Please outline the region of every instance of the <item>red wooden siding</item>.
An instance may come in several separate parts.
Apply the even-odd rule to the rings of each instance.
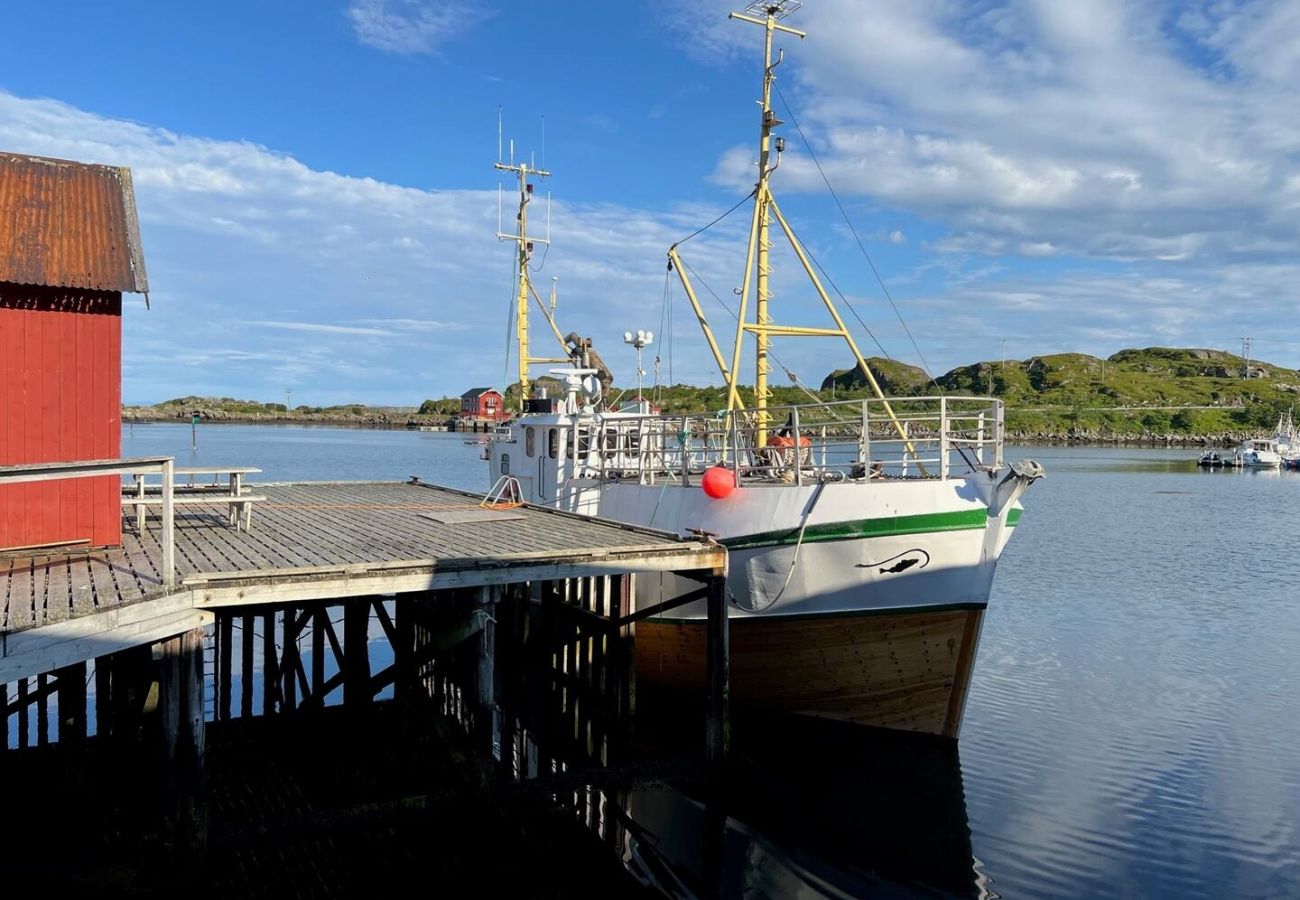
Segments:
[[[121,295],[117,292],[21,285],[0,282],[0,465],[120,458]],[[121,538],[120,481],[116,476],[56,482],[0,486],[0,548],[85,539],[95,546],[118,544]]]
[[[495,390],[490,389],[480,392],[468,392],[461,397],[461,416],[500,421],[509,418],[509,412],[505,408],[504,400],[501,394]]]

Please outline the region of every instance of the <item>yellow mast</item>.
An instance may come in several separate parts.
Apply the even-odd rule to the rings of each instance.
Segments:
[[[549,171],[532,167],[522,161],[517,164],[495,163],[495,169],[517,173],[519,196],[516,233],[507,235],[498,229],[497,236],[499,240],[514,240],[517,245],[517,262],[515,308],[515,335],[518,351],[518,375],[520,387],[520,412],[524,411],[530,391],[529,366],[535,364],[568,362],[568,357],[534,357],[530,355],[528,314],[529,296],[535,298],[562,350],[568,350],[553,318],[554,296],[554,284],[552,288],[552,309],[548,310],[533,287],[529,275],[529,263],[535,243],[548,244],[547,240],[529,238],[527,232],[527,208],[532,199],[533,185],[528,179],[530,174],[537,177],[550,177]],[[510,151],[513,157],[513,140]]]
[[[769,280],[771,269],[769,256],[770,248],[771,199],[769,177],[775,166],[770,164],[773,128],[782,124],[771,109],[771,88],[781,56],[774,62],[772,58],[773,34],[780,31],[803,38],[806,33],[781,24],[779,20],[801,4],[785,0],[750,3],[747,12],[762,13],[762,18],[733,12],[730,18],[763,26],[765,30],[764,49],[764,72],[762,93],[758,177],[755,194],[755,207],[742,290],[740,321],[730,380],[730,394],[732,409],[739,398],[735,385],[743,332],[750,331],[756,338],[755,410],[756,444],[761,447],[766,445],[769,420],[767,409],[770,393],[768,389],[770,335],[773,322],[769,310],[771,295]],[[749,325],[744,320],[750,273],[755,265],[755,255],[757,264],[755,294],[755,325]],[[778,163],[783,141],[777,139]]]
[[[775,142],[777,161],[771,165],[772,130],[782,124],[771,109],[771,90],[776,68],[784,58],[782,52],[772,59],[773,34],[778,31],[804,38],[806,33],[781,24],[780,20],[802,6],[801,0],[755,0],[746,7],[746,13],[730,13],[729,18],[765,27],[764,75],[762,95],[758,179],[755,189],[755,203],[741,288],[736,339],[729,373],[724,373],[729,389],[729,412],[741,409],[737,381],[744,332],[754,333],[756,342],[755,406],[756,446],[766,446],[769,416],[767,411],[770,337],[774,335],[805,336],[839,336],[847,342],[858,366],[877,398],[884,400],[884,394],[834,305],[824,289],[798,239],[777,206],[769,185],[770,174],[778,167],[785,140],[778,137]],[[769,312],[770,290],[770,223],[775,218],[836,325],[835,329],[775,325]],[[915,451],[902,424],[886,400],[884,409],[911,454],[915,457]],[[745,321],[751,275],[755,275],[755,320],[752,324]],[[917,460],[922,472],[926,470]]]

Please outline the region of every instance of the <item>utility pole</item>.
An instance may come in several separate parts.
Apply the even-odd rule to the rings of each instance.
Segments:
[[[1002,357],[1001,364],[1001,371],[1005,374],[1006,352],[1006,338],[1001,338],[1001,353]]]

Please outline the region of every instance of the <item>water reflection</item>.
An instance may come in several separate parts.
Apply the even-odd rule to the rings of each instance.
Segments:
[[[638,781],[627,790],[626,812],[637,828],[637,846],[653,848],[654,857],[700,897],[989,896],[988,880],[973,860],[957,747],[951,743],[802,718],[749,717],[737,720],[733,758],[721,782],[687,774],[652,782]]]
[[[732,757],[722,775],[707,774],[700,756],[705,720],[689,700],[641,687],[635,718],[610,716],[609,701],[558,674],[533,672],[519,683],[532,685],[530,690],[501,692],[505,739],[495,749],[508,778],[539,783],[608,847],[637,879],[670,897],[729,897],[992,896],[988,879],[973,858],[958,751],[954,743],[805,718],[740,712],[733,719]],[[551,653],[523,653],[518,658],[555,658]],[[607,684],[619,681],[608,671]]]

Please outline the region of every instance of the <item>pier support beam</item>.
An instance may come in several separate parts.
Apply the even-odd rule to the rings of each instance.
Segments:
[[[86,663],[82,662],[56,671],[58,704],[57,704],[59,725],[57,733],[58,741],[70,750],[79,750],[87,735],[87,708]]]
[[[496,613],[502,590],[499,586],[484,586],[479,588],[474,611],[482,616],[482,626],[479,634],[476,679],[476,728],[479,744],[487,749],[490,756],[496,759],[499,755],[498,744],[500,736],[500,715],[496,700]]]
[[[716,772],[721,769],[729,749],[730,728],[729,717],[729,620],[726,601],[725,570],[709,577],[707,582],[708,646],[707,661],[708,683],[708,704],[706,734],[706,755],[709,769]]]
[[[197,849],[206,844],[206,814],[202,804],[205,758],[203,629],[195,629],[163,642],[159,683],[161,716],[169,802],[179,847]]]
[[[368,645],[369,631],[369,621],[372,599],[368,597],[351,599],[344,605],[344,633],[343,686],[345,707],[358,711],[368,708],[372,698]]]

